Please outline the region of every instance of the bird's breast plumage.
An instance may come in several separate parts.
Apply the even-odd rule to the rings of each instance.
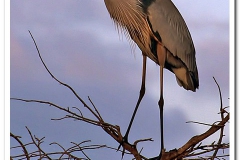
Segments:
[[[110,15],[118,29],[124,33],[129,40],[133,40],[143,52],[147,56],[155,62],[158,63],[157,56],[152,54],[151,47],[151,37],[153,37],[149,34],[152,34],[151,30],[147,21],[147,15],[143,10],[143,5],[142,1],[138,0],[105,0],[106,7]]]

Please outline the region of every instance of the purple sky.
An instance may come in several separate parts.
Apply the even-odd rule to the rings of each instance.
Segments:
[[[132,50],[124,35],[118,34],[102,0],[67,0],[69,1],[59,0],[46,1],[26,0],[22,1],[11,0],[11,58],[11,69],[11,97],[51,101],[65,107],[79,106],[87,116],[89,115],[69,90],[60,85],[49,76],[39,60],[36,50],[28,31],[32,32],[45,62],[53,74],[60,80],[71,85],[82,98],[87,101],[87,96],[90,96],[106,121],[121,126],[122,132],[125,132],[138,97],[141,81],[142,57],[139,49]],[[227,0],[205,0],[197,1],[187,0],[181,1],[173,0],[184,18],[190,31],[195,45],[200,84],[199,90],[195,92],[187,91],[178,85],[173,74],[165,69],[164,76],[164,94],[165,104],[164,108],[165,146],[167,150],[179,147],[194,135],[202,133],[209,127],[194,124],[186,124],[185,121],[197,121],[211,124],[220,119],[219,110],[219,96],[217,87],[212,77],[216,78],[221,88],[223,97],[223,106],[229,106],[229,5]],[[49,143],[56,141],[66,147],[70,145],[70,141],[79,142],[91,139],[93,144],[105,144],[112,147],[118,147],[117,143],[100,128],[83,123],[70,120],[54,121],[49,120],[63,116],[62,112],[46,105],[11,101],[11,132],[22,137],[27,142],[29,137],[25,128],[27,126],[39,137],[45,136],[45,147],[49,148]],[[153,137],[154,142],[140,143],[139,148],[144,145],[143,155],[149,157],[158,155],[160,143],[159,111],[157,103],[159,98],[159,67],[148,58],[147,65],[146,93],[133,124],[129,137],[130,142],[143,138]],[[121,158],[121,153],[106,149],[102,149],[95,151],[86,151],[91,159],[106,159]],[[206,142],[209,143],[217,139],[218,135]],[[228,133],[223,141],[228,141]],[[124,159],[131,159],[127,155]]]

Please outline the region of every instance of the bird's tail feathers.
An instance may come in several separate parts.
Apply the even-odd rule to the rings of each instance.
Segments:
[[[183,67],[179,68],[173,69],[174,74],[175,72],[177,83],[185,89],[188,90],[193,90],[191,91],[195,92],[199,85],[198,84],[198,79],[197,81],[193,73],[193,72],[188,71],[185,67]]]

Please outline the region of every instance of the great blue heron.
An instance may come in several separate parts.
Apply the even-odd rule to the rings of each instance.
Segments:
[[[128,142],[128,135],[134,118],[140,103],[145,93],[146,60],[147,56],[148,57],[160,66],[160,98],[158,103],[160,110],[161,145],[161,151],[159,157],[161,157],[162,150],[164,149],[163,132],[163,107],[164,103],[163,94],[163,68],[167,69],[175,74],[178,84],[187,90],[191,90],[195,92],[199,85],[198,73],[195,56],[195,48],[190,33],[186,24],[180,13],[171,0],[104,0],[107,9],[111,17],[114,21],[117,27],[127,34],[127,37],[135,42],[142,51],[143,59],[142,82],[139,97],[131,120],[122,142]]]

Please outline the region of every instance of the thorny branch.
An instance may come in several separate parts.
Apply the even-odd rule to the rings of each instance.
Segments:
[[[164,152],[160,160],[180,159],[202,155],[209,152],[214,151],[213,155],[209,158],[211,159],[221,157],[217,155],[219,149],[224,149],[229,148],[229,144],[222,143],[223,133],[225,125],[229,119],[229,113],[223,108],[222,101],[221,91],[219,86],[217,82],[214,78],[219,90],[221,106],[220,107],[221,121],[217,123],[210,125],[205,123],[195,122],[200,124],[209,125],[210,127],[207,131],[199,135],[192,137],[188,142],[178,149],[175,149],[168,152]],[[65,117],[52,119],[53,120],[61,120],[69,118],[86,122],[90,124],[95,125],[100,127],[119,143],[121,143],[123,138],[119,126],[115,125],[105,122],[100,113],[90,98],[89,96],[88,99],[91,104],[93,109],[78,95],[72,87],[56,78],[50,71],[45,63],[42,58],[40,52],[36,43],[30,31],[29,31],[41,61],[47,71],[53,79],[70,90],[74,95],[83,105],[96,119],[86,118],[82,113],[80,108],[74,107],[72,109],[68,108],[65,108],[51,102],[39,100],[30,100],[18,98],[10,98],[13,100],[17,100],[27,102],[31,102],[46,104],[61,110],[66,113]],[[84,151],[84,150],[88,149],[107,148],[118,150],[114,148],[108,147],[105,145],[96,145],[80,146],[83,144],[90,141],[85,141],[78,143],[72,142],[73,146],[67,149],[62,146],[56,142],[51,143],[51,145],[56,145],[60,147],[63,151],[51,153],[46,153],[42,150],[41,145],[43,142],[44,137],[40,139],[32,135],[29,129],[27,129],[32,140],[32,142],[24,145],[21,141],[19,136],[15,136],[15,135],[11,133],[10,136],[14,138],[20,145],[12,148],[22,148],[24,153],[24,154],[10,157],[13,158],[30,159],[31,157],[35,157],[51,159],[49,156],[59,154],[61,159],[90,159]],[[132,154],[136,160],[147,159],[137,149],[137,143],[147,141],[153,141],[149,138],[145,139],[136,140],[133,144],[125,143],[122,144],[123,148],[129,152],[126,154]],[[220,134],[219,139],[217,144],[213,143],[210,145],[202,145],[201,142],[202,141],[218,131],[220,129]],[[34,145],[37,147],[37,151],[31,152],[29,153],[26,148],[27,145]],[[79,158],[75,157],[72,153],[76,152],[81,151],[85,158]],[[78,111],[78,113],[74,111],[74,109]],[[64,158],[67,154],[68,158]],[[200,151],[196,153],[196,151]]]

